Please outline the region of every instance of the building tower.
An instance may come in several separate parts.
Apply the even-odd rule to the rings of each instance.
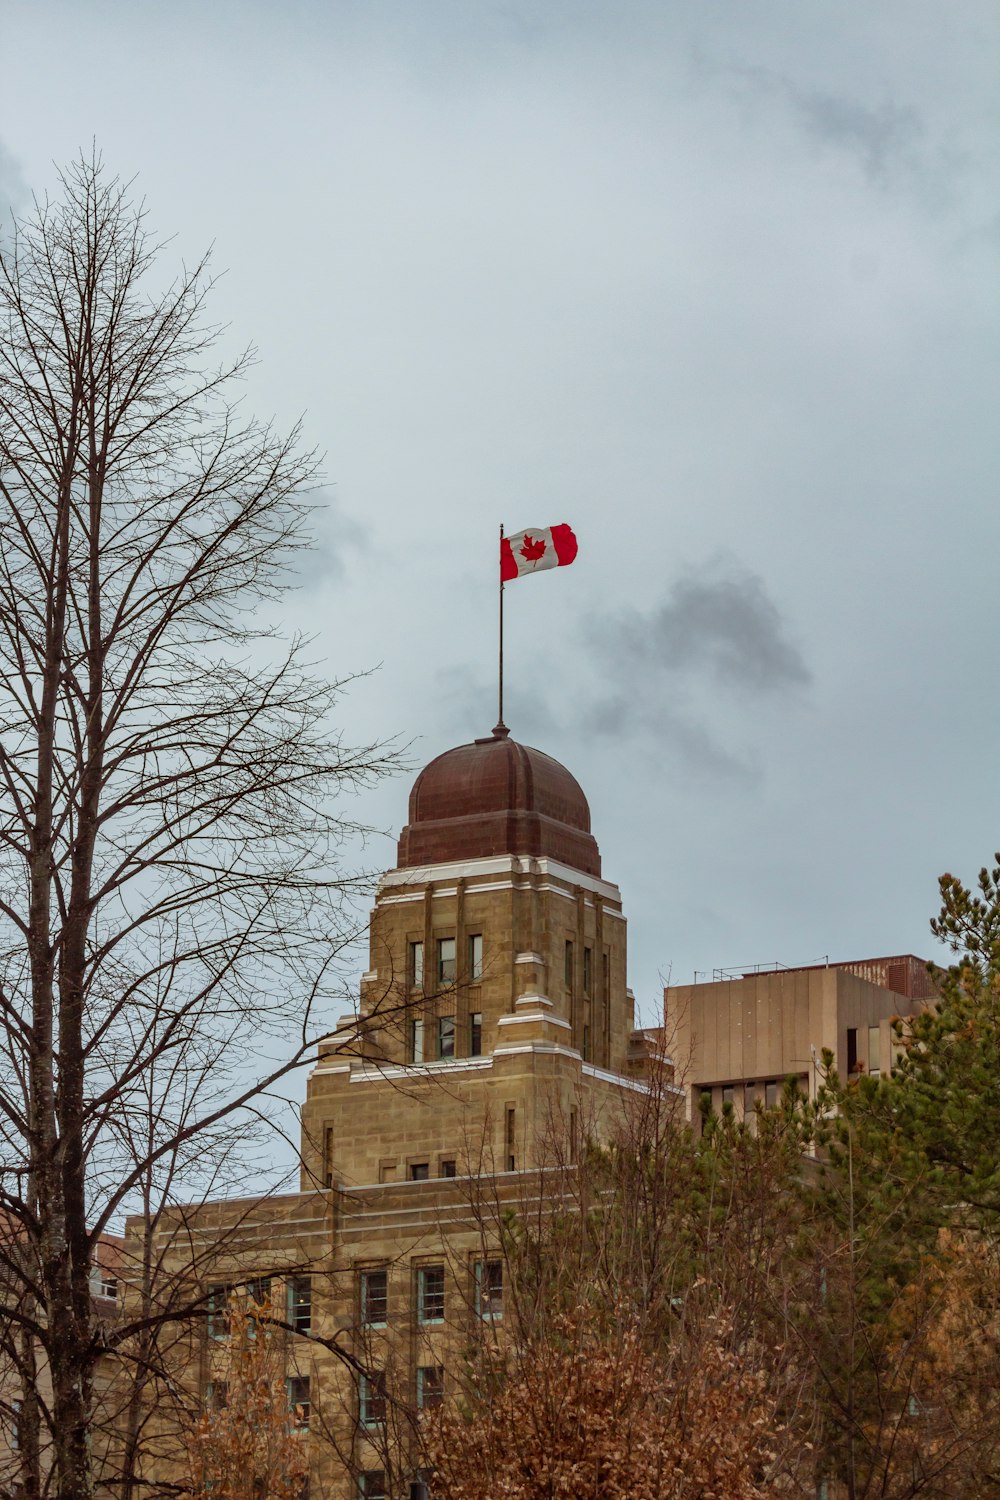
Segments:
[[[626,927],[618,887],[604,879],[586,797],[571,773],[543,752],[516,743],[501,725],[491,735],[436,757],[414,782],[395,866],[381,877],[371,918],[369,963],[356,1008],[319,1047],[302,1112],[301,1183],[298,1192],[204,1203],[164,1216],[155,1231],[156,1262],[187,1295],[196,1282],[207,1313],[178,1342],[173,1390],[185,1391],[189,1409],[228,1390],[226,1312],[231,1295],[288,1309],[281,1349],[290,1398],[309,1449],[311,1494],[330,1500],[408,1496],[418,1465],[412,1416],[445,1394],[475,1331],[492,1336],[502,1319],[505,1269],[497,1252],[499,1219],[550,1190],[546,1166],[573,1158],[578,1140],[610,1137],[627,1104],[640,1098],[653,1042],[633,1029],[633,1001],[626,982]],[[157,1446],[147,1477],[178,1480],[178,1415],[163,1402],[149,1418]],[[141,1259],[143,1226],[132,1224],[133,1260]]]
[[[553,1154],[573,1155],[578,1131],[597,1138],[611,1132],[626,1100],[641,1089],[647,1039],[633,1033],[633,999],[626,982],[626,927],[618,887],[604,879],[585,794],[567,769],[542,752],[515,742],[502,725],[490,735],[436,757],[413,785],[396,865],[380,881],[371,921],[369,969],[362,980],[359,1009],[321,1047],[302,1114],[302,1203],[328,1199],[333,1252],[328,1278],[313,1276],[316,1325],[346,1341],[358,1368],[372,1372],[354,1380],[341,1368],[313,1366],[313,1395],[342,1467],[339,1479],[329,1449],[314,1456],[328,1494],[383,1496],[400,1488],[388,1471],[405,1460],[406,1440],[392,1442],[394,1401],[418,1410],[445,1390],[475,1321],[502,1313],[503,1269],[474,1201],[484,1188],[493,1203],[515,1206]]]
[[[409,797],[409,818],[399,841],[397,866],[382,876],[371,920],[369,969],[362,981],[359,1012],[322,1047],[303,1113],[303,1185],[348,1189],[460,1173],[472,1143],[502,1171],[532,1165],[556,1114],[568,1121],[583,1087],[591,1096],[591,1114],[597,1119],[641,1066],[642,1040],[633,1035],[633,1000],[626,981],[626,926],[619,888],[604,879],[586,797],[571,772],[549,756],[514,741],[501,726],[492,735],[441,754],[419,774]]]

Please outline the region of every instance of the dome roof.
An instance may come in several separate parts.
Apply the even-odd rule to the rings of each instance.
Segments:
[[[406,868],[506,854],[551,857],[589,875],[600,877],[600,853],[590,830],[590,811],[585,795],[573,775],[555,759],[511,739],[505,726],[498,725],[491,736],[454,748],[431,761],[418,776],[409,798],[409,820],[399,839],[398,867]]]

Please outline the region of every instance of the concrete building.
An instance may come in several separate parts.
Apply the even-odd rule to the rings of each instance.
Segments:
[[[786,969],[775,966],[743,973],[717,973],[711,982],[669,986],[664,991],[666,1036],[676,1063],[677,1077],[686,1089],[688,1119],[696,1121],[705,1095],[716,1113],[730,1103],[740,1118],[752,1115],[757,1104],[773,1105],[785,1080],[791,1076],[811,1099],[822,1079],[822,1054],[828,1050],[842,1079],[863,1071],[875,1074],[891,1069],[898,1044],[891,1023],[929,1003],[935,995],[924,961],[910,954]]]

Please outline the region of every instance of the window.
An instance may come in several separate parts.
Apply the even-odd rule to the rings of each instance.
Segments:
[[[307,1275],[289,1276],[286,1284],[287,1298],[287,1321],[297,1333],[308,1333],[311,1328],[311,1277]]]
[[[744,1117],[749,1118],[753,1117],[755,1113],[756,1093],[756,1085],[751,1083],[747,1083],[744,1089]]]
[[[417,1276],[417,1301],[418,1321],[422,1323],[439,1322],[443,1321],[445,1313],[445,1274],[443,1266],[420,1267]]]
[[[386,1488],[385,1473],[381,1470],[369,1470],[359,1474],[359,1494],[362,1500],[386,1500],[387,1493]]]
[[[410,1058],[413,1063],[422,1063],[424,1059],[424,1020],[415,1019],[410,1022]]]
[[[287,1378],[288,1402],[289,1410],[293,1415],[293,1424],[296,1430],[307,1430],[310,1424],[310,1383],[309,1376],[295,1375]]]
[[[423,1410],[438,1406],[442,1403],[444,1392],[444,1370],[442,1366],[424,1366],[416,1368],[417,1382],[416,1386],[417,1408]]]
[[[246,1297],[248,1302],[252,1302],[259,1307],[270,1301],[272,1280],[270,1276],[251,1278],[246,1282]]]
[[[515,1170],[516,1161],[515,1154],[516,1126],[516,1113],[514,1107],[508,1107],[506,1111],[505,1143],[506,1151],[506,1168],[510,1171]]]
[[[768,1109],[776,1107],[778,1102],[778,1085],[777,1081],[773,1080],[765,1083],[765,1105]]]
[[[469,1055],[474,1057],[482,1054],[482,1012],[470,1013],[469,1022]]]
[[[423,1181],[429,1179],[429,1162],[410,1163],[408,1175],[411,1181]]]
[[[326,1127],[324,1133],[323,1172],[323,1178],[324,1186],[328,1188],[333,1187],[333,1147],[334,1133],[332,1127]]]
[[[476,1311],[479,1318],[494,1319],[502,1316],[503,1304],[503,1263],[499,1260],[475,1262],[475,1275]]]
[[[585,1061],[590,1061],[590,1029],[589,1024],[584,1024],[583,1028],[582,1045],[582,1056]]]
[[[245,1285],[244,1297],[248,1307],[252,1305],[260,1308],[270,1303],[271,1291],[271,1276],[248,1279]],[[257,1325],[256,1321],[253,1317],[247,1316],[247,1332],[249,1337],[255,1337]]]
[[[910,1032],[909,1023],[897,1019],[892,1022],[892,1027],[889,1033],[889,1072],[899,1067],[906,1055],[910,1042]]]
[[[207,1308],[207,1329],[209,1337],[219,1339],[228,1335],[228,1304],[230,1289],[227,1285],[218,1284],[208,1287]]]
[[[364,1426],[369,1427],[386,1422],[386,1384],[384,1372],[372,1372],[371,1374],[361,1376],[359,1391],[360,1422]]]
[[[482,979],[483,967],[483,941],[482,934],[473,934],[468,936],[468,978],[470,982],[477,982]]]
[[[880,1072],[880,1027],[877,1025],[868,1027],[868,1072],[877,1076]]]
[[[117,1280],[109,1270],[93,1263],[90,1272],[90,1287],[92,1295],[113,1300],[117,1299],[118,1287]]]
[[[417,941],[409,943],[408,956],[408,982],[411,987],[417,989],[423,989],[423,965],[424,947],[423,942]]]
[[[723,1087],[722,1092],[722,1106],[724,1113],[728,1107],[729,1112],[732,1112],[734,1105],[734,1085],[728,1085]]]
[[[360,1275],[359,1292],[360,1322],[369,1327],[384,1327],[387,1321],[387,1290],[388,1274],[386,1268],[361,1271]]]
[[[585,995],[590,995],[592,988],[592,949],[589,947],[584,947],[583,954],[583,990]]]
[[[438,1037],[438,1057],[442,1059],[454,1058],[455,1052],[455,1016],[438,1017],[437,1027]]]
[[[455,978],[456,940],[452,938],[442,938],[437,940],[437,978],[440,985],[454,984]]]
[[[857,1028],[847,1028],[847,1071],[848,1075],[855,1073],[858,1067]]]
[[[220,1411],[228,1408],[228,1382],[224,1380],[210,1381],[206,1386],[205,1399],[206,1408],[210,1411]]]
[[[443,1178],[454,1178],[457,1174],[457,1164],[455,1159],[443,1159],[440,1164],[440,1176]]]
[[[571,990],[574,985],[574,945],[572,941],[566,940],[564,950],[564,984],[566,988]]]
[[[602,969],[603,991],[605,998],[609,997],[610,991],[610,956],[608,952],[604,952],[602,956]]]

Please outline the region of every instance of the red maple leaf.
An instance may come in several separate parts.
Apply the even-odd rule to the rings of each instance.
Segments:
[[[541,559],[546,549],[546,542],[542,539],[533,540],[530,535],[526,534],[519,552],[527,561],[534,563]]]

